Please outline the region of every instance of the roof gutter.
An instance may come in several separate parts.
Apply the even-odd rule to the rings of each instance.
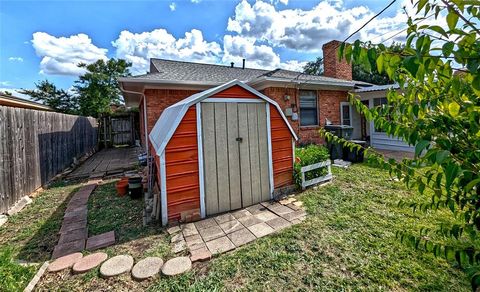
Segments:
[[[315,85],[328,86],[340,87],[344,88],[353,89],[356,85],[352,82],[344,82],[326,81],[322,81],[302,80],[298,80],[294,81],[290,79],[277,78],[267,77],[261,77],[248,82],[249,86],[253,86],[259,84],[263,82],[274,82],[300,85],[301,84]]]

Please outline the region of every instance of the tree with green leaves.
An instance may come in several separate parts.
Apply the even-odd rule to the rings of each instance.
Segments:
[[[379,85],[392,84],[393,82],[388,76],[385,72],[379,73],[374,66],[371,66],[369,71],[362,63],[358,63],[353,62],[352,67],[352,76],[353,80],[361,81]],[[324,72],[323,67],[323,57],[317,57],[315,61],[311,61],[306,64],[303,69],[305,74],[310,75],[323,75]],[[393,43],[390,47],[391,50],[400,52],[402,47],[401,43]]]
[[[31,96],[33,100],[38,101],[54,109],[59,112],[70,114],[76,114],[78,111],[78,106],[75,97],[69,92],[63,89],[58,88],[51,82],[47,80],[44,80],[34,84],[36,88],[32,90],[23,89],[19,92]]]
[[[79,67],[86,69],[86,73],[80,76],[78,81],[76,81],[75,90],[78,95],[78,101],[80,113],[81,115],[99,117],[102,113],[106,113],[110,112],[110,104],[118,104],[121,100],[121,92],[117,80],[118,77],[130,76],[129,68],[132,64],[124,60],[112,58],[107,61],[99,60],[91,64],[79,64]]]
[[[378,70],[399,84],[400,89],[387,92],[387,105],[368,109],[352,93],[349,99],[358,111],[389,135],[400,137],[415,147],[415,157],[398,162],[392,159],[387,161],[372,149],[364,150],[369,161],[386,169],[409,187],[417,190],[417,196],[410,201],[399,203],[411,207],[414,212],[451,212],[452,222],[440,222],[435,229],[420,229],[418,234],[403,232],[396,235],[405,243],[456,263],[467,271],[471,277],[473,290],[480,286],[480,247],[479,243],[480,221],[480,10],[480,1],[417,0],[415,4],[417,15],[409,17],[406,44],[401,51],[394,51],[384,45],[358,41],[340,46],[338,54],[349,62],[361,64],[368,70]],[[420,21],[430,16],[446,19],[447,27],[427,24],[419,25]],[[359,152],[361,147],[322,131],[327,140],[335,140]]]

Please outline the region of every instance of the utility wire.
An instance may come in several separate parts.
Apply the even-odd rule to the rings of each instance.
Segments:
[[[341,44],[345,43],[349,39],[354,35],[356,34],[372,21],[379,16],[396,2],[398,0],[393,0],[379,12],[372,17],[358,29],[347,37],[348,38],[345,38]],[[303,74],[305,73],[301,72],[294,78],[290,81],[292,81],[296,80]],[[320,60],[319,59],[320,62],[324,60],[326,56],[324,54]],[[336,46],[332,51],[336,51],[336,50],[340,45],[340,44]]]

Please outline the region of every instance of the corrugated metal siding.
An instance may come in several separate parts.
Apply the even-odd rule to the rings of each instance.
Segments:
[[[196,116],[196,106],[191,106],[188,110],[165,149],[166,171],[167,200],[168,214],[169,220],[174,219],[179,219],[181,212],[200,208],[200,198],[198,166],[198,150],[197,139]]]
[[[210,97],[213,98],[247,98],[258,99],[258,97],[252,93],[245,89],[237,85],[236,85],[218,93],[213,96]]]
[[[272,141],[272,157],[274,181],[274,188],[277,188],[293,184],[293,160],[292,137],[288,127],[276,108],[276,107],[270,104],[271,137]]]

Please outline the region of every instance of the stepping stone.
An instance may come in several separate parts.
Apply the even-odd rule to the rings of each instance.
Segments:
[[[182,240],[182,241],[177,242],[173,245],[172,250],[175,253],[179,253],[183,251],[187,248],[187,246],[186,242]]]
[[[291,223],[283,218],[282,217],[278,217],[271,220],[265,222],[269,225],[269,226],[276,230],[280,230],[287,227],[291,225]]]
[[[293,202],[292,204],[298,207],[302,207],[303,206],[303,202],[299,201],[295,201],[297,202]]]
[[[85,229],[87,226],[87,221],[77,221],[75,222],[63,223],[59,233],[64,233],[72,231],[78,229]]]
[[[296,201],[296,199],[294,198],[285,198],[287,199],[280,200],[279,203],[283,205],[287,205],[292,203]]]
[[[252,215],[253,216],[248,216],[238,219],[240,223],[241,223],[246,227],[248,227],[262,222],[261,220]]]
[[[233,216],[237,219],[248,216],[252,215],[248,210],[244,209],[240,210],[239,210],[232,213]]]
[[[218,238],[225,235],[225,234],[219,226],[215,226],[203,229],[200,229],[199,232],[205,242]]]
[[[210,260],[212,255],[210,251],[205,247],[199,249],[191,251],[190,260],[193,262],[201,261],[205,261]]]
[[[81,228],[83,229],[78,229],[63,233],[60,236],[60,240],[59,238],[58,244],[61,244],[74,241],[84,239],[82,240],[86,240],[87,236],[87,228]]]
[[[294,210],[288,207],[277,203],[277,204],[270,207],[268,209],[272,212],[280,216],[293,212]]]
[[[223,236],[221,237],[216,239],[208,242],[206,242],[206,244],[209,250],[212,254],[217,254],[226,252],[235,249],[235,245],[231,242],[227,236]]]
[[[54,248],[52,255],[52,259],[54,259],[70,254],[83,251],[85,246],[85,241],[84,239],[82,240],[78,240],[66,243],[61,244],[57,244]]]
[[[115,233],[114,231],[111,231],[104,233],[90,237],[88,239],[86,245],[86,249],[89,250],[93,250],[103,248],[115,244]]]
[[[100,274],[104,277],[110,277],[122,274],[128,272],[132,269],[134,262],[134,260],[132,256],[128,255],[118,255],[105,261],[100,268]]]
[[[162,273],[167,276],[172,276],[184,273],[190,270],[192,266],[192,263],[189,257],[179,257],[168,260],[162,267]]]
[[[192,236],[193,235],[197,235],[198,233],[197,229],[193,223],[189,223],[182,226],[182,232],[184,237]]]
[[[56,260],[49,264],[48,269],[49,272],[57,272],[71,267],[83,257],[82,253],[76,252],[78,253],[73,253],[56,259]]]
[[[202,246],[204,246],[204,244],[203,240],[199,234],[193,236],[187,237],[185,238],[187,246],[190,250],[197,249]]]
[[[74,217],[77,216],[87,215],[87,208],[84,209],[80,211],[68,212],[65,213],[64,218]]]
[[[277,218],[278,216],[273,213],[269,211],[266,211],[253,215],[257,218],[263,222]]]
[[[161,258],[157,257],[148,257],[142,260],[141,260],[136,264],[135,265],[132,270],[132,277],[137,280],[144,280],[153,276],[154,276],[160,272],[161,268],[163,265],[163,261]]]
[[[250,213],[254,215],[266,210],[268,210],[265,207],[260,204],[256,204],[256,205],[251,206],[247,208],[246,208]]]
[[[4,215],[0,215],[0,227],[8,221],[8,216]]]
[[[228,234],[241,229],[245,227],[237,220],[233,220],[235,221],[231,221],[220,224],[220,226],[225,233],[226,234]]]
[[[234,232],[226,236],[228,236],[228,237],[236,247],[238,247],[255,240],[256,238],[246,227],[242,229]]]
[[[258,238],[265,236],[273,232],[275,230],[267,224],[263,222],[262,223],[256,224],[248,227],[249,230]]]
[[[300,210],[302,210],[302,207],[297,206],[292,203],[293,204],[290,204],[286,205],[286,206],[295,211]]]
[[[94,253],[86,256],[81,259],[74,264],[72,269],[74,273],[84,273],[98,266],[108,258],[108,254],[101,252],[97,252],[99,253]]]
[[[283,215],[282,217],[287,220],[290,221],[301,218],[306,216],[306,212],[303,210],[297,210],[297,211]]]
[[[175,234],[181,231],[180,227],[178,226],[174,226],[169,228],[168,227],[167,232],[170,236],[171,235]]]
[[[194,224],[198,231],[200,231],[200,229],[203,229],[215,226],[219,226],[213,218],[208,218],[194,223]]]
[[[224,214],[214,217],[215,221],[219,224],[234,220],[236,219],[232,214],[228,213],[227,213],[225,214]]]
[[[171,241],[169,242],[173,243],[180,242],[180,241],[184,241],[184,238],[182,233],[178,233],[171,237]]]

